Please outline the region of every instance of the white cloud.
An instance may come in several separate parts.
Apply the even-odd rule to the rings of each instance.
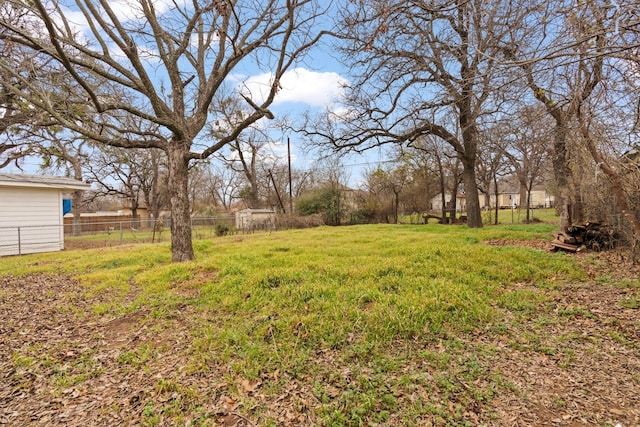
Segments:
[[[145,20],[144,15],[140,1],[124,0],[109,0],[107,3],[120,22],[125,22],[131,20]],[[151,3],[153,4],[156,14],[160,15],[169,10],[173,3],[169,0],[153,0]]]
[[[67,22],[72,29],[74,29],[76,33],[81,33],[85,31],[89,31],[89,26],[86,18],[82,12],[68,9],[63,9],[64,17],[66,18]],[[59,21],[57,22],[60,26],[61,21],[59,16],[54,16],[54,20]]]
[[[288,151],[286,143],[279,141],[270,141],[267,146],[266,152],[270,154],[265,155],[266,158],[270,158],[275,165],[279,163],[285,165],[287,161]],[[297,158],[295,152],[292,152],[291,159],[292,162],[295,162]]]
[[[288,153],[286,144],[278,141],[270,140],[263,145],[259,150],[257,154],[257,159],[261,162],[271,167],[278,165],[287,165],[287,157]],[[245,159],[249,159],[255,154],[246,146],[247,149],[242,151]],[[240,161],[240,155],[235,151],[230,153],[229,158],[235,161]],[[296,162],[297,157],[294,151],[291,156],[292,162]]]
[[[304,103],[311,106],[327,106],[332,104],[340,98],[348,81],[335,72],[317,72],[301,68],[296,68],[286,72],[280,82],[281,88],[278,92],[274,101],[274,105],[290,102],[295,103]],[[271,72],[252,76],[243,81],[241,90],[245,94],[253,98],[256,103],[262,102],[267,96],[273,77]]]
[[[330,121],[336,123],[341,122],[345,122],[353,119],[357,117],[357,111],[347,107],[337,104],[331,106],[327,111],[328,113],[328,117]]]

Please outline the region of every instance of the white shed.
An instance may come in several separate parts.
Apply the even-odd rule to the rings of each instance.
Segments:
[[[260,229],[265,230],[271,230],[275,229],[275,221],[276,217],[274,211],[270,209],[245,209],[236,212],[235,215],[236,229],[238,230],[247,231]]]
[[[0,173],[0,256],[43,252],[58,251],[64,249],[63,199],[65,194],[70,194],[75,190],[87,190],[90,186],[74,179],[68,178]]]

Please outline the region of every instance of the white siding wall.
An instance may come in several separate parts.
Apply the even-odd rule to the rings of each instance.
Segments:
[[[246,231],[260,229],[271,230],[275,228],[275,214],[273,211],[259,210],[247,209],[235,212],[235,217],[236,229]]]
[[[245,211],[240,211],[236,212],[235,217],[236,229],[240,230],[244,230],[249,228],[250,227],[251,219],[251,215],[249,212]]]
[[[547,195],[545,191],[541,190],[533,190],[531,193],[531,201],[530,206],[535,208],[540,206],[545,207],[547,207]]]
[[[40,252],[57,251],[63,249],[64,244],[62,210],[62,192],[58,189],[0,187],[0,256]]]

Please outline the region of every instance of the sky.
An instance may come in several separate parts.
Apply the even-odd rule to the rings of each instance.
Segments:
[[[301,63],[288,70],[281,80],[281,89],[277,94],[274,102],[270,108],[277,118],[288,117],[295,118],[308,111],[317,112],[339,108],[339,100],[349,82],[346,70],[334,56],[329,43],[321,43],[310,52]],[[291,137],[292,163],[295,169],[309,169],[317,155],[306,147],[298,134],[280,135],[274,137],[272,148],[276,155],[286,161],[286,136]],[[243,69],[242,73],[235,76],[242,85],[244,91],[249,91],[256,102],[265,96],[264,89],[271,78],[271,73],[262,71],[258,68],[249,66]],[[349,156],[344,159],[351,185],[358,185],[364,164],[381,159],[381,153],[377,152],[366,156]],[[139,14],[131,5],[137,3],[133,0],[116,0],[109,3],[117,16],[124,22],[135,22]],[[92,37],[85,19],[78,10],[65,9],[65,16],[75,27],[77,33],[88,40]],[[164,13],[170,10],[171,0],[155,0],[154,4],[157,12]],[[38,166],[36,159],[29,159],[26,164],[27,172],[37,172]],[[119,48],[111,44],[114,54],[118,56]],[[20,172],[14,168],[6,168],[4,172]],[[139,50],[146,48],[139,45]]]
[[[337,112],[342,108],[340,102],[345,90],[350,83],[347,68],[336,58],[335,51],[326,43],[321,43],[311,51],[302,64],[287,71],[281,82],[282,89],[278,92],[270,109],[277,118],[289,117],[294,120],[306,112],[313,114],[328,110]],[[376,149],[361,154],[353,153],[341,153],[341,162],[348,180],[347,185],[353,188],[361,187],[364,173],[369,169],[387,161],[384,149]],[[307,170],[311,168],[319,156],[317,152],[309,150],[303,135],[292,133],[288,135],[280,135],[281,141],[275,140],[270,150],[284,163],[287,157],[286,138],[290,137],[291,145],[292,165],[294,169]],[[263,92],[271,77],[271,73],[257,73],[243,78],[243,85],[247,87],[256,101],[260,100],[267,94]],[[262,93],[262,97],[256,95]]]

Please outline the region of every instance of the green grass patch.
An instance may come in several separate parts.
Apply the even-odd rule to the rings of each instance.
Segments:
[[[190,325],[191,341],[184,356],[186,371],[204,373],[223,364],[229,383],[239,378],[255,380],[274,373],[312,385],[314,396],[320,403],[314,414],[326,425],[386,424],[393,417],[407,423],[430,419],[446,424],[461,425],[474,402],[488,402],[504,383],[481,359],[469,354],[459,337],[482,330],[500,330],[502,311],[523,312],[534,310],[545,298],[544,292],[556,281],[575,280],[585,276],[576,263],[565,255],[512,246],[493,246],[482,243],[491,239],[523,240],[550,236],[552,224],[492,226],[476,230],[461,226],[421,225],[371,225],[284,231],[276,233],[218,237],[195,242],[196,261],[177,264],[171,263],[168,243],[120,246],[0,259],[0,271],[14,275],[63,273],[75,277],[89,296],[104,296],[93,307],[95,315],[119,315],[145,308],[158,323],[181,317],[186,310],[197,314]],[[142,409],[147,425],[154,425],[167,417],[176,417],[193,408],[188,386],[164,379],[157,384],[156,393],[185,396],[172,407],[149,404]],[[157,359],[157,349],[145,344],[123,350],[116,359],[120,366],[134,370],[143,369]],[[53,367],[59,386],[71,386],[93,372],[89,357],[75,367]],[[35,363],[31,354],[15,354],[15,365],[26,366]],[[262,392],[276,394],[285,386],[276,381]],[[575,310],[565,316],[586,315]]]
[[[640,298],[636,297],[630,297],[623,299],[620,303],[621,307],[631,309],[640,309]]]

